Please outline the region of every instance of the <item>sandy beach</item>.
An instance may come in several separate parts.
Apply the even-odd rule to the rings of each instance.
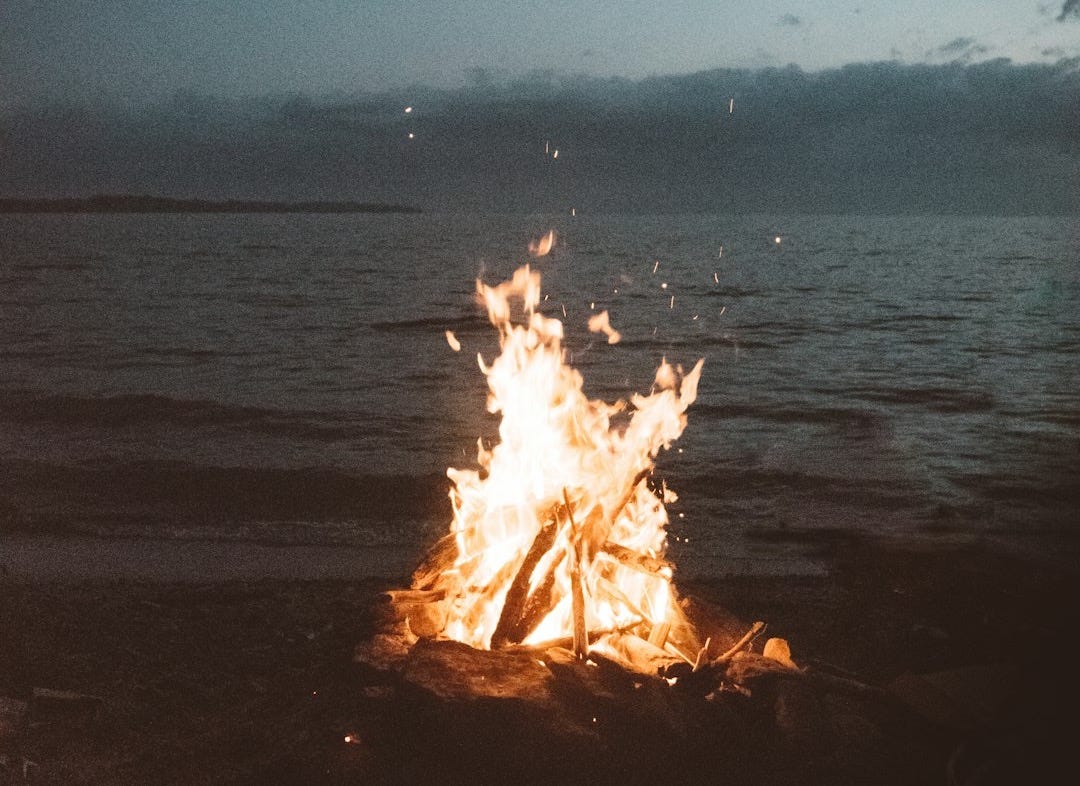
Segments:
[[[396,713],[393,687],[352,661],[354,645],[371,637],[380,592],[404,581],[399,562],[356,561],[350,578],[345,568],[353,553],[292,555],[267,548],[246,570],[230,563],[241,554],[225,549],[199,556],[194,545],[170,544],[205,573],[130,571],[126,577],[108,557],[124,549],[101,545],[65,574],[56,566],[75,562],[75,552],[56,551],[51,561],[12,560],[21,570],[0,583],[0,697],[29,701],[37,687],[97,697],[92,709],[62,709],[0,738],[5,764],[0,777],[19,784],[24,758],[35,783],[407,783],[417,777],[417,759],[385,736],[386,723]],[[829,546],[829,570],[820,576],[742,576],[679,584],[680,592],[727,609],[742,619],[765,620],[771,634],[789,639],[796,662],[826,664],[830,670],[891,691],[941,736],[941,762],[927,762],[928,782],[947,783],[949,759],[964,744],[992,765],[977,783],[1006,783],[1032,768],[1063,760],[1059,746],[1076,681],[1067,642],[1076,625],[1077,573],[1037,564],[984,543],[918,544],[849,539]],[[452,767],[430,782],[454,781]],[[754,773],[741,773],[740,781],[754,783]],[[21,557],[36,552],[24,543]]]

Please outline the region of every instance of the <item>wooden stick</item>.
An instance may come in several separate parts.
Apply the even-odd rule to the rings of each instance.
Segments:
[[[613,558],[622,565],[657,577],[666,581],[671,577],[663,575],[663,571],[673,571],[673,564],[664,559],[652,557],[633,550],[625,546],[608,541],[602,544],[600,548],[601,552]]]
[[[670,622],[666,620],[657,625],[653,625],[648,638],[649,643],[661,648],[665,645],[671,626]]]
[[[707,638],[703,646],[699,651],[693,665],[692,672],[697,672],[706,664],[706,655],[711,642],[711,637]]]
[[[564,487],[563,494],[567,512],[571,525],[570,571],[572,611],[573,617],[573,650],[578,659],[584,659],[587,654],[589,644],[587,634],[585,614],[585,600],[581,572],[581,556],[580,552],[581,534],[577,529],[567,492]]]
[[[560,549],[558,554],[554,556],[543,582],[529,595],[519,620],[510,633],[509,639],[514,642],[520,642],[527,638],[548,613],[554,608],[554,590],[557,570],[566,556],[566,550]]]
[[[617,654],[621,660],[636,671],[654,676],[680,659],[671,655],[665,650],[650,644],[644,639],[629,633],[611,635],[606,642],[611,651]]]
[[[399,604],[416,604],[442,601],[446,596],[445,590],[440,589],[436,590],[426,590],[404,589],[395,590],[391,589],[382,593],[389,598],[392,603]]]
[[[650,474],[652,468],[647,468],[637,473],[631,482],[627,491],[624,495],[620,502],[613,511],[609,518],[612,525],[621,513],[623,509],[627,506],[633,497],[639,484]]]
[[[499,648],[513,641],[513,634],[520,621],[527,600],[530,579],[537,564],[554,543],[557,531],[557,514],[552,513],[546,520],[535,537],[520,567],[507,592],[497,625],[492,635],[491,644],[492,648]]]
[[[640,618],[617,627],[595,629],[588,632],[589,640],[591,644],[604,636],[615,633],[625,633],[642,624],[645,620]],[[517,645],[524,649],[531,650],[543,650],[555,647],[568,648],[572,646],[572,637],[563,637],[527,645]]]
[[[687,663],[692,666],[694,665],[695,659],[689,655],[670,641],[666,641],[663,647],[664,650],[682,659]]]
[[[624,508],[633,499],[638,487],[652,470],[646,469],[636,474],[617,505],[611,509],[611,513],[604,515],[601,522],[604,527],[593,527],[588,539],[590,556],[594,554],[599,550],[600,545],[606,541],[611,531]]]
[[[596,589],[601,589],[610,595],[612,599],[626,606],[628,610],[637,615],[643,619],[648,619],[648,616],[616,585],[612,582],[602,577],[596,578]]]
[[[431,547],[413,573],[412,578],[413,587],[418,590],[431,590],[446,568],[454,564],[458,555],[456,532],[445,535]]]
[[[713,663],[724,662],[731,659],[734,655],[740,651],[766,628],[766,624],[761,621],[756,621],[744,636],[723,654],[713,661]]]

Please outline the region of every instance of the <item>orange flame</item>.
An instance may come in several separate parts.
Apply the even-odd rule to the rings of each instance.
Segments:
[[[501,354],[489,365],[477,357],[489,387],[487,410],[501,416],[498,443],[488,450],[478,445],[478,469],[450,468],[453,550],[436,565],[437,579],[423,588],[437,590],[446,600],[441,635],[480,648],[515,642],[533,644],[574,635],[576,619],[591,635],[633,627],[642,632],[671,630],[671,642],[683,636],[687,650],[697,646],[693,633],[677,633],[685,626],[672,584],[672,566],[665,560],[667,515],[664,502],[642,481],[654,466],[654,457],[684,431],[687,407],[695,400],[703,360],[687,373],[664,360],[657,369],[651,393],[611,403],[586,398],[580,373],[564,362],[563,323],[540,313],[540,274],[525,265],[510,280],[492,287],[477,281],[477,296],[500,335]]]
[[[621,339],[621,334],[610,325],[610,318],[607,310],[590,317],[588,324],[588,328],[591,332],[604,333],[607,337],[609,344],[617,344]]]
[[[536,257],[542,257],[549,254],[555,242],[555,232],[553,229],[536,241],[531,241],[528,245],[528,250],[531,256]]]

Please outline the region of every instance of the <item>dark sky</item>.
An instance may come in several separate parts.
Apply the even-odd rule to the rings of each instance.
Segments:
[[[547,3],[443,2],[165,2],[4,0],[0,13],[0,195],[63,196],[118,191],[215,198],[399,200],[431,209],[790,211],[1055,213],[1080,211],[1080,3],[1067,2],[803,2]]]

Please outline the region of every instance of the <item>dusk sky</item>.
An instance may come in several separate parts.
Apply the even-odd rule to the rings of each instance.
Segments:
[[[552,192],[589,192],[598,206],[617,210],[644,183],[619,161],[683,183],[654,208],[709,209],[720,195],[701,176],[743,179],[747,207],[846,211],[880,188],[839,187],[856,168],[892,172],[906,184],[879,207],[935,210],[940,189],[922,178],[948,164],[956,178],[972,176],[966,210],[1072,211],[1077,200],[1054,192],[1075,187],[1080,169],[1080,1],[913,0],[903,3],[790,0],[784,3],[718,2],[420,2],[186,2],[5,0],[0,6],[0,195],[77,195],[105,190],[148,191],[185,196],[396,199],[425,205],[505,203],[505,193],[536,175],[526,158],[550,138],[563,147],[561,185],[546,184]],[[758,161],[761,178],[716,161],[725,154]],[[1021,175],[1029,181],[1018,205],[1006,197]],[[904,172],[903,158],[920,150],[930,155]],[[236,139],[246,139],[243,161],[237,161]],[[722,117],[737,96],[740,114]],[[415,103],[411,118],[397,114]]]

